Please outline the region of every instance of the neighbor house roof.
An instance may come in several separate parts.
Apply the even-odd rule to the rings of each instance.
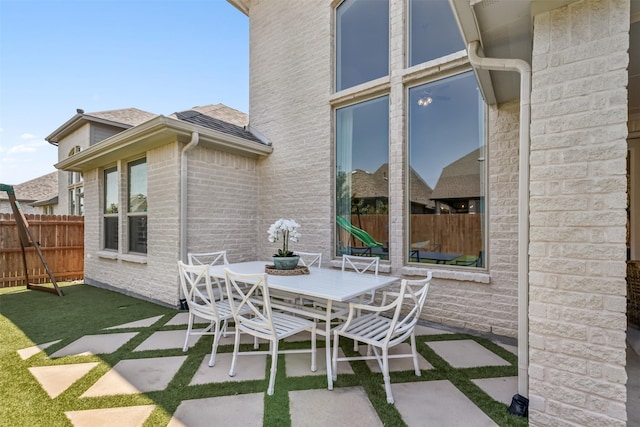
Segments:
[[[58,176],[57,172],[53,172],[13,186],[16,199],[22,202],[32,202],[43,199],[55,197],[58,191]],[[0,192],[0,199],[4,200],[8,200],[8,195],[4,192]]]
[[[479,159],[480,149],[476,149],[443,168],[439,178],[431,196],[432,200],[467,199],[480,197],[480,166]]]
[[[388,175],[389,165],[386,163],[382,165],[373,173],[368,172],[360,169],[356,169],[351,172],[351,181],[352,197],[357,198],[384,198],[388,197],[389,188],[388,179]],[[419,203],[426,206],[434,207],[435,203],[430,201],[432,190],[426,182],[411,168],[411,195],[410,193],[411,202]]]
[[[150,113],[136,108],[127,108],[123,109],[111,110],[106,111],[87,113],[80,109],[76,110],[77,114],[70,119],[44,139],[55,146],[65,137],[87,123],[91,122],[100,123],[122,128],[124,130],[145,122],[157,116],[157,114]]]

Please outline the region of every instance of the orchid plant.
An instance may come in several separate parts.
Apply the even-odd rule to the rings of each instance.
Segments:
[[[288,245],[289,241],[298,242],[298,240],[301,235],[297,230],[300,226],[295,220],[291,219],[289,220],[281,218],[271,225],[268,230],[269,238],[268,237],[269,242],[273,243],[282,239],[282,248],[275,254],[272,256],[281,257],[291,257],[295,256],[293,252],[289,250]]]

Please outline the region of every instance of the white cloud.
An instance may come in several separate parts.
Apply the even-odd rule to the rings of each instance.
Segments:
[[[23,144],[14,145],[7,150],[8,153],[16,154],[23,153],[31,153],[37,151],[41,147],[42,147],[48,144],[44,141],[37,141],[39,142],[34,142]]]
[[[24,140],[28,140],[35,139],[36,137],[35,135],[28,133],[24,133],[20,135],[20,139]]]

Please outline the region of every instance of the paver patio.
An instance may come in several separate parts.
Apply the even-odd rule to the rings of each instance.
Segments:
[[[187,315],[183,311],[158,324],[161,315],[107,328],[99,333],[87,335],[53,352],[47,359],[109,353],[116,351],[138,334],[153,326],[172,329],[151,331],[130,353],[165,350],[169,353],[160,357],[124,359],[118,362],[80,395],[79,399],[116,395],[135,395],[166,389],[189,356],[193,346],[203,339],[210,345],[211,336],[192,336],[189,340],[189,351],[182,353],[186,327]],[[415,382],[391,382],[396,401],[395,407],[406,425],[416,426],[425,424],[449,426],[458,425],[490,426],[498,425],[448,380],[424,380],[419,376]],[[382,423],[365,389],[360,386],[341,386],[341,377],[355,373],[350,363],[339,363],[335,390],[328,391],[325,384],[320,388],[289,391],[289,410],[292,426],[352,425],[356,418],[359,424],[374,426]],[[241,425],[246,426],[263,425],[265,394],[261,392],[183,400],[172,415],[168,426]],[[416,332],[419,337],[439,336],[442,340],[426,342],[427,346],[454,368],[509,365],[506,361],[472,339],[460,340],[448,331],[420,325]],[[188,380],[189,387],[265,380],[268,373],[267,356],[239,357],[236,377],[228,377],[232,354],[228,351],[219,351],[214,368],[207,365],[209,354],[200,355],[200,361]],[[141,426],[154,410],[155,405],[136,405],[116,408],[96,408],[85,410],[70,410],[65,413],[71,424],[77,427],[111,425],[118,419],[118,425]],[[51,398],[56,398],[100,363],[90,362],[28,368]],[[284,354],[285,378],[279,377],[276,383],[276,391],[289,378],[326,375],[324,349],[319,348],[317,355],[318,372],[310,372],[308,354]],[[494,399],[507,405],[517,388],[516,376],[473,380],[477,385]],[[413,371],[411,359],[390,359],[390,372]],[[58,342],[52,341],[17,351],[26,360]],[[418,362],[424,375],[435,367],[421,354]],[[373,360],[365,362],[373,374],[381,370]],[[302,334],[290,338],[287,342],[307,341],[309,337]],[[232,345],[233,330],[229,332],[220,345]],[[393,351],[406,351],[411,347],[404,343]],[[248,344],[254,342],[251,337],[243,336],[242,342]],[[360,346],[360,353],[366,352],[366,347]],[[507,346],[512,352],[515,346]],[[447,341],[448,333],[453,339]]]

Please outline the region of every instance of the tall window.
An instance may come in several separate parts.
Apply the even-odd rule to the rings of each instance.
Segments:
[[[336,110],[336,186],[337,256],[345,253],[377,255],[388,258],[388,208],[389,202],[388,179],[389,143],[389,96],[384,96]]]
[[[119,232],[118,225],[118,201],[119,197],[118,184],[118,175],[117,168],[115,167],[104,170],[104,209],[103,213],[104,227],[104,249],[118,250],[118,236]]]
[[[447,55],[465,49],[464,44],[456,24],[455,19],[448,0],[409,0],[409,34],[408,39],[409,49],[408,56],[409,66],[415,65]]]
[[[467,72],[456,76],[410,88],[408,100],[409,124],[409,143],[410,231],[410,262],[430,262],[483,267],[485,179],[484,105],[472,72]]]
[[[83,215],[83,196],[84,198],[83,189],[83,180],[80,172],[68,172],[68,209],[69,215]],[[69,153],[69,157],[81,151],[80,146],[74,146]]]
[[[337,30],[336,45],[336,92],[389,74],[389,0],[345,0],[338,7],[336,11],[336,26]]]
[[[146,159],[140,159],[128,164],[128,222],[129,252],[147,253],[147,166]]]

